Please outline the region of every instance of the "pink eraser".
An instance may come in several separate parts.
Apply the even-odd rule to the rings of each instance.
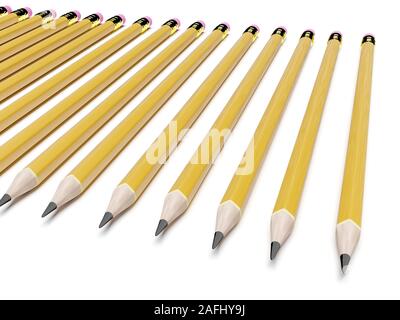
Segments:
[[[199,23],[202,24],[203,28],[207,27],[206,26],[205,22],[202,20],[198,20]]]
[[[12,12],[12,8],[10,6],[6,5],[5,4],[4,9],[5,7],[8,13]]]
[[[55,18],[57,15],[56,11],[53,9],[48,10],[51,12],[53,18]]]
[[[314,29],[310,28],[309,28],[307,29],[306,30],[306,31],[310,31],[311,32],[315,35],[315,33]]]
[[[282,29],[286,32],[284,33],[287,33],[287,28],[283,26],[278,27]]]
[[[118,15],[122,20],[122,24],[125,24],[126,20],[126,19],[125,15],[121,14],[118,14]]]
[[[78,20],[82,19],[81,18],[81,14],[80,11],[76,10],[71,11],[74,12],[76,15]]]
[[[231,28],[230,24],[227,22],[222,22],[224,23],[220,23],[226,25],[228,28],[229,31]]]
[[[102,23],[104,19],[104,17],[101,13],[97,12],[96,14],[99,18],[100,19],[100,23]]]
[[[178,28],[181,24],[181,22],[178,18],[174,18],[171,20],[175,20],[177,22],[178,26]]]
[[[153,21],[152,21],[151,17],[147,16],[143,17],[149,21],[149,25],[151,26]]]
[[[369,36],[373,37],[374,38],[375,38],[374,34],[370,33],[366,33],[364,36],[364,37]]]
[[[259,31],[260,31],[260,29],[258,25],[254,24],[251,25],[255,28]]]
[[[32,13],[33,13],[31,8],[27,7],[24,8],[28,13],[29,18],[31,15],[32,17]]]

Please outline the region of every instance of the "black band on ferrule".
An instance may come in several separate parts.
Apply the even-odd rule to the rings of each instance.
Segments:
[[[312,41],[314,38],[314,32],[310,30],[306,30],[301,36],[301,38],[310,38]]]
[[[109,21],[112,22],[116,25],[121,24],[124,22],[122,18],[122,17],[119,16],[119,15],[115,15],[117,16],[114,16],[110,18],[107,20],[105,21]]]
[[[282,35],[280,36],[285,37],[286,33],[286,30],[285,29],[280,27],[280,28],[275,29],[275,31],[271,34],[274,35]]]
[[[336,32],[334,34],[333,32],[330,36],[328,41],[332,40],[336,40],[340,42],[342,42],[342,35],[340,33]]]
[[[4,15],[4,14],[8,13],[8,11],[6,7],[0,7],[0,15]]]
[[[362,41],[362,45],[363,44],[367,42],[371,43],[375,45],[375,37],[371,35],[368,35],[364,36],[364,37]]]
[[[142,17],[144,18],[141,18],[134,22],[134,24],[139,24],[144,27],[150,24],[151,23],[147,17]]]
[[[18,9],[12,12],[14,14],[15,14],[20,17],[27,15],[28,17],[29,13],[28,10],[24,8],[19,8],[21,9]]]
[[[78,19],[78,14],[77,16],[76,12],[72,11],[70,12],[69,12],[65,14],[64,14],[60,17],[64,17],[68,19],[69,20]]]
[[[243,32],[245,33],[247,32],[253,34],[253,35],[257,35],[259,31],[260,30],[256,27],[254,26],[250,26]]]
[[[229,26],[227,24],[221,23],[223,24],[219,24],[216,28],[215,26],[214,30],[218,30],[224,33],[228,31],[229,30]]]
[[[172,28],[173,28],[179,27],[179,22],[177,20],[173,19],[172,19],[170,20],[169,20],[162,25],[164,26],[168,26]]]
[[[53,14],[52,13],[50,10],[46,10],[41,12],[40,12],[35,15],[38,16],[39,16],[43,18],[47,18],[52,17]]]
[[[94,23],[101,20],[101,17],[99,15],[95,14],[92,14],[90,15],[85,18],[84,19],[84,20],[88,20],[92,22],[93,23]]]
[[[189,28],[193,28],[197,30],[198,31],[202,30],[204,27],[204,25],[200,22],[195,22],[189,26]]]

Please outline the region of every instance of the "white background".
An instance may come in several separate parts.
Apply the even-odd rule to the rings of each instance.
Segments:
[[[377,298],[399,298],[400,238],[400,216],[397,202],[400,192],[397,182],[400,178],[398,140],[400,136],[398,96],[399,48],[397,37],[399,5],[397,1],[320,1],[314,0],[292,1],[177,1],[76,1],[42,1],[12,0],[13,8],[31,5],[34,12],[54,8],[60,14],[78,8],[84,16],[100,10],[106,18],[119,13],[126,14],[128,24],[145,15],[153,17],[153,31],[169,18],[180,17],[183,29],[199,18],[207,23],[206,35],[220,22],[229,21],[232,27],[231,34],[82,197],[51,218],[44,220],[39,218],[61,179],[198,44],[199,40],[168,68],[56,173],[38,189],[11,206],[0,210],[0,298],[39,298],[184,299]],[[109,228],[99,231],[98,226],[114,188],[248,25],[257,23],[261,29],[260,37],[195,125],[180,147],[150,186],[135,207],[128,211]],[[154,235],[165,195],[237,85],[275,28],[282,25],[288,28],[287,39],[198,195],[186,215],[173,225],[163,237],[156,239]],[[362,237],[347,276],[341,277],[335,242],[335,228],[359,56],[361,38],[368,32],[375,34],[377,41],[376,49]],[[229,236],[218,251],[212,253],[211,244],[215,225],[216,209],[247,144],[302,33],[307,27],[316,30],[315,42],[286,111],[240,224]],[[337,30],[343,32],[343,43],[302,200],[295,231],[274,264],[269,263],[269,223],[272,210],[330,33]],[[4,192],[17,173],[159,51],[160,48],[34,150],[1,176],[0,192]],[[4,142],[148,35],[150,31],[26,118],[0,137],[0,142]],[[174,40],[176,36],[165,43],[162,48]]]

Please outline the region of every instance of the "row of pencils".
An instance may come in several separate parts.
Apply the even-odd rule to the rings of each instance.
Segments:
[[[104,22],[101,14],[95,12],[82,20],[79,11],[71,11],[57,18],[54,10],[47,10],[32,16],[32,11],[27,8],[11,11],[9,7],[0,7],[0,99],[3,105],[7,99],[122,27],[126,23],[123,15],[114,16]],[[168,66],[205,32],[205,23],[196,20],[187,29],[36,158],[18,174],[0,201],[1,206],[20,197],[38,187],[59,168]],[[63,179],[42,216],[46,216],[83,194],[119,154],[229,34],[230,26],[222,22],[141,102]],[[106,212],[100,224],[101,228],[134,205],[182,140],[258,37],[259,28],[251,24],[244,32],[114,190]],[[156,232],[156,237],[188,210],[203,182],[283,43],[286,36],[286,30],[280,27],[275,30],[172,187],[166,197]],[[314,40],[314,31],[306,30],[302,34],[281,78],[218,208],[215,234],[212,247],[216,248],[235,226],[239,223],[263,162]],[[121,57],[98,73],[77,89],[0,146],[0,173],[4,172],[123,75],[178,31],[180,24],[179,19],[170,19]],[[342,270],[346,270],[360,236],[374,48],[376,39],[371,34],[362,38],[361,54],[337,227],[337,241]],[[292,232],[320,123],[342,41],[342,35],[335,31],[330,36],[279,194],[271,220],[271,260],[275,257]],[[0,133],[5,131],[129,43],[147,31],[153,23],[149,17],[143,17],[47,80],[0,110]]]

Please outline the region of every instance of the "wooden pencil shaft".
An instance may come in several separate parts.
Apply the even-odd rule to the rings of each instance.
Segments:
[[[367,148],[369,115],[371,98],[374,49],[375,45],[373,40],[367,40],[362,44],[357,82],[350,130],[342,188],[339,210],[338,223],[348,220],[352,221],[357,225],[361,227],[363,200],[365,172]]]
[[[253,137],[238,169],[233,177],[221,202],[232,201],[238,208],[243,208],[251,192],[252,187],[255,181],[263,161],[271,143],[275,132],[285,109],[287,102],[302,68],[312,43],[313,33],[308,31],[303,34],[300,40],[268,105],[261,119]],[[250,166],[243,169],[242,163]]]
[[[226,32],[217,29],[208,36],[202,44],[198,47],[154,90],[104,139],[72,170],[70,175],[75,177],[82,185],[82,190],[86,189],[107,166],[123,149],[144,126],[151,118],[179,88],[218,45],[226,37]]]
[[[327,46],[314,86],[292,153],[275,206],[274,211],[285,210],[294,217],[296,216],[308,170],[311,159],[321,120],[326,100],[328,96],[331,81],[334,71],[341,44],[339,40],[334,38],[329,40]]]
[[[63,30],[70,25],[75,24],[78,20],[78,15],[74,12],[70,12],[53,21],[50,28],[46,23],[42,28],[38,28],[30,32],[8,42],[0,46],[0,61],[7,59],[28,48],[49,37],[54,34]]]
[[[189,203],[190,203],[200,187],[215,159],[221,150],[229,134],[233,129],[252,96],[279,49],[283,40],[284,33],[274,33],[261,52],[220,114],[211,128],[205,139],[204,139],[191,159],[177,179],[170,191],[178,190],[184,195]],[[284,31],[280,27],[279,30]]]
[[[6,15],[0,17],[0,30],[2,30],[8,27],[26,19],[29,18],[30,14],[28,10],[26,8],[23,8],[16,10]]]
[[[50,53],[46,56],[36,61],[14,75],[4,80],[0,84],[0,101],[8,98],[19,91],[46,74],[78,54],[96,43],[113,32],[115,29],[115,23],[112,21],[106,21],[105,23],[97,27],[78,37],[67,44]]]
[[[119,185],[127,184],[135,194],[135,200],[137,200],[160,169],[173,151],[178,143],[177,138],[182,137],[182,132],[192,124],[206,107],[228,77],[254,42],[258,33],[258,30],[253,33],[246,31],[203,82],[161,134],[133,167]],[[166,143],[165,148],[156,151],[157,156],[150,162],[148,160],[148,155],[153,154],[154,148],[158,147],[161,140]],[[170,129],[172,125],[176,128],[175,132],[171,134]]]
[[[64,122],[88,103],[136,64],[144,57],[168,38],[172,34],[174,29],[166,24],[157,31],[135,47],[122,57],[86,83],[65,99],[2,145],[0,147],[0,172],[4,171],[9,166],[52,132]],[[149,63],[137,73],[143,77],[140,83],[152,80],[146,78],[146,74],[152,74],[164,60],[159,58],[153,63]]]
[[[81,59],[57,74],[47,81],[34,89],[15,102],[0,110],[0,133],[8,128],[27,114],[35,109],[50,98],[90,70],[134,39],[148,29],[149,25],[147,18],[142,18],[113,38],[98,48],[88,54]]]
[[[23,21],[0,31],[0,46],[7,42],[24,34],[44,24],[50,22],[53,18],[53,12],[50,10],[46,10],[35,15],[31,18]]]
[[[59,48],[98,25],[100,21],[100,16],[98,20],[87,18],[81,21],[37,44],[28,49],[17,54],[4,61],[0,65],[0,80],[2,80],[9,76],[14,74],[21,69],[27,66],[33,62],[58,48]]]

